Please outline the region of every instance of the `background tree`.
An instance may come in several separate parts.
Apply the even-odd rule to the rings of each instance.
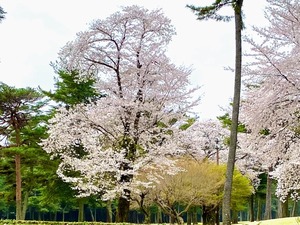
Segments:
[[[134,175],[142,168],[149,166],[172,169],[172,161],[166,157],[178,153],[175,148],[166,148],[170,138],[176,134],[172,130],[178,129],[173,124],[181,118],[195,105],[190,96],[198,89],[190,87],[189,79],[190,70],[184,67],[177,67],[171,63],[165,54],[166,47],[175,33],[174,28],[160,10],[149,11],[138,6],[124,7],[122,11],[112,15],[105,20],[98,20],[92,23],[89,30],[79,33],[76,40],[67,44],[59,53],[60,60],[56,66],[67,71],[77,70],[81,80],[92,75],[98,77],[96,87],[108,95],[89,105],[78,105],[70,110],[61,109],[51,121],[49,137],[44,143],[44,149],[49,153],[62,159],[58,173],[65,181],[73,183],[83,196],[102,192],[104,200],[118,198],[118,218],[120,222],[127,220],[130,195],[134,188]],[[71,145],[75,146],[82,145],[84,157],[79,157],[71,151],[65,151],[66,147]],[[79,175],[75,178],[69,176],[71,168]],[[140,181],[139,185],[148,185]]]
[[[226,157],[228,153],[228,148],[227,141],[229,134],[228,129],[224,128],[219,121],[211,120],[207,120],[197,121],[197,119],[194,123],[187,128],[182,130],[180,136],[178,140],[178,145],[186,151],[185,153],[190,155],[198,160],[209,159],[216,162],[218,164],[219,162],[223,163],[226,162]]]
[[[35,119],[41,114],[41,109],[45,104],[42,100],[42,94],[31,88],[19,88],[11,87],[1,82],[0,87],[0,133],[3,138],[4,145],[0,148],[10,148],[10,150],[14,152],[15,168],[16,190],[16,220],[24,219],[26,206],[22,213],[22,188],[21,163],[22,153],[31,148],[33,143],[30,142],[34,139],[29,137],[35,132],[28,129],[32,123],[35,123]],[[27,135],[29,131],[31,134]]]
[[[242,56],[242,46],[241,33],[243,25],[242,18],[242,12],[243,0],[216,0],[212,5],[204,7],[197,7],[190,5],[187,7],[191,8],[196,15],[199,20],[207,19],[211,19],[227,21],[230,17],[217,14],[220,9],[227,5],[231,5],[234,9],[235,27],[235,42],[236,46],[235,67],[235,71],[234,94],[233,99],[232,118],[232,122],[230,138],[230,145],[227,166],[226,178],[226,182],[224,188],[224,196],[222,209],[223,219],[223,224],[230,225],[231,223],[230,203],[231,199],[232,183],[234,169],[235,159],[237,144],[237,139],[239,110],[240,104],[241,82]]]
[[[0,23],[5,17],[5,15],[6,13],[2,7],[0,5]]]
[[[265,27],[254,27],[255,35],[253,38],[245,38],[250,47],[248,54],[249,63],[245,65],[244,73],[247,79],[247,83],[250,88],[246,91],[245,100],[242,106],[242,113],[245,123],[252,133],[248,135],[248,150],[256,151],[256,153],[264,153],[260,158],[264,161],[263,165],[268,165],[267,171],[270,178],[278,181],[276,195],[283,201],[289,198],[289,193],[298,193],[298,188],[294,179],[300,176],[292,173],[296,171],[298,158],[299,140],[299,134],[298,130],[299,124],[299,67],[295,60],[299,54],[299,38],[297,34],[299,30],[299,1],[276,1],[268,0],[268,5],[265,11],[265,16],[269,24]],[[269,217],[271,213],[267,212],[266,216]]]

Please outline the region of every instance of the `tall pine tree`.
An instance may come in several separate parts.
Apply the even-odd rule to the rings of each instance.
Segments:
[[[243,25],[242,16],[242,12],[243,0],[215,0],[215,2],[209,6],[203,7],[197,7],[190,5],[187,6],[193,10],[199,20],[212,19],[219,21],[228,21],[231,17],[219,15],[218,11],[224,7],[224,6],[231,5],[234,10],[235,28],[235,42],[236,46],[235,67],[235,79],[234,92],[232,114],[232,121],[230,139],[230,145],[227,166],[226,176],[226,180],[224,188],[224,194],[222,210],[223,218],[223,225],[231,225],[231,209],[230,211],[232,186],[236,152],[237,144],[238,121],[240,104],[241,82],[242,53],[242,48],[241,33]]]

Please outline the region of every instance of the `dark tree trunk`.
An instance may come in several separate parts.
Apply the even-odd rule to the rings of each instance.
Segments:
[[[169,217],[170,223],[171,224],[175,224],[175,220],[176,220],[173,216],[169,216],[170,218]]]
[[[191,225],[192,223],[193,212],[190,210],[187,212],[187,225]]]
[[[220,225],[220,209],[219,205],[218,205],[215,210],[216,214],[215,217],[216,218],[215,223],[216,225]]]
[[[202,211],[203,225],[215,225],[215,219],[216,221],[215,214],[215,210],[213,206],[207,206],[203,205],[202,207]]]
[[[254,222],[255,218],[254,220],[255,216],[254,218],[254,194],[252,194],[250,198],[249,205],[249,220],[250,222]]]
[[[233,224],[238,224],[238,212],[235,210],[233,210],[232,213],[232,220]]]
[[[117,222],[121,223],[124,222],[128,222],[128,217],[130,205],[130,203],[128,199],[124,197],[119,197],[117,213]]]
[[[235,0],[235,6],[234,10],[235,14],[235,43],[236,47],[235,66],[235,76],[234,93],[232,109],[232,122],[230,136],[230,144],[227,165],[226,178],[224,188],[224,194],[222,211],[223,223],[225,225],[231,225],[231,196],[232,188],[233,176],[235,161],[237,143],[238,121],[240,104],[241,82],[241,77],[242,55],[242,43],[241,39],[242,23],[242,10],[243,0]]]

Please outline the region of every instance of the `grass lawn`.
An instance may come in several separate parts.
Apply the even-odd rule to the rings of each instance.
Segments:
[[[287,218],[282,218],[278,219],[266,220],[255,222],[239,222],[239,224],[248,225],[300,225],[300,217],[291,217]]]

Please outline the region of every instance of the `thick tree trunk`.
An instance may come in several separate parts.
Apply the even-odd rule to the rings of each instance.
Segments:
[[[283,218],[288,217],[288,197],[285,202],[283,202],[279,200],[278,201],[278,218]]]
[[[235,210],[233,210],[232,215],[232,220],[233,224],[238,224],[238,212]]]
[[[265,220],[272,219],[271,211],[272,203],[272,178],[271,180],[270,176],[268,172],[267,179],[266,196],[266,202],[264,218]]]
[[[215,211],[214,207],[210,206],[207,206],[203,205],[202,207],[202,211],[203,225],[215,225]]]
[[[241,77],[242,55],[242,43],[241,39],[242,23],[242,8],[243,0],[236,0],[235,3],[236,3],[234,11],[235,13],[235,42],[236,46],[235,67],[235,76],[234,93],[232,111],[232,121],[230,137],[230,144],[227,165],[226,178],[224,188],[224,194],[222,211],[223,221],[223,225],[231,225],[231,197],[233,177],[237,144],[237,140],[238,122],[240,103],[241,83]]]
[[[120,197],[118,202],[117,217],[117,222],[121,223],[124,222],[128,222],[128,217],[130,205],[130,203],[128,199],[124,197]]]

